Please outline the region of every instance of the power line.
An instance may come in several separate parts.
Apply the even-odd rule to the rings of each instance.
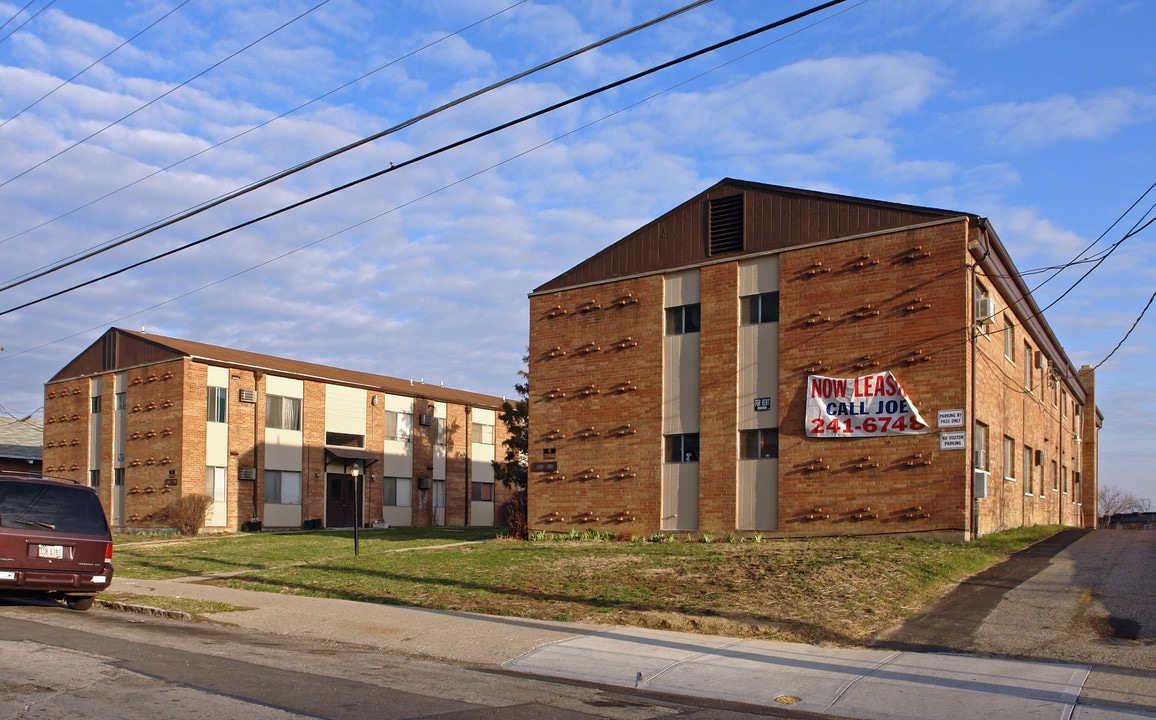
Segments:
[[[720,64],[593,120],[476,171],[358,222],[218,279],[110,321],[115,324],[193,295],[266,266],[427,199],[450,188],[466,182],[544,147],[581,131],[707,75],[830,19],[826,18]],[[100,325],[81,330],[62,338],[40,344],[12,354],[8,357],[23,355],[106,327],[108,322]],[[860,0],[852,8],[863,4],[869,0]]]
[[[1122,346],[1136,328],[1156,298],[1156,291],[1150,297],[1147,303],[1132,325],[1119,342],[1103,359],[1092,368],[1097,369],[1115,354]]]
[[[597,95],[757,35],[782,26],[847,1],[845,0],[830,0],[802,12],[739,35],[589,91],[446,145],[397,164],[303,199],[217,232],[69,287],[7,309],[0,312],[0,317],[124,273],[128,271],[170,256],[217,238],[282,214],[392,172],[428,159]]]
[[[44,12],[54,4],[57,0],[51,0],[46,5],[38,10],[23,22],[6,35],[0,38],[0,43],[4,42],[30,22]],[[22,11],[32,4],[30,1],[22,10]],[[19,12],[11,18],[14,19],[19,16],[20,12]],[[4,25],[8,25],[7,21]]]
[[[1059,275],[1062,270],[1075,264],[1077,260],[1087,253],[1107,236],[1112,230],[1117,225],[1156,187],[1156,182],[1154,182],[1098,237],[1078,254],[1068,263],[1059,267],[1053,275],[1043,281],[1032,290],[1033,293]]]
[[[62,219],[74,213],[98,203],[120,192],[257,130],[351,86],[389,67],[416,55],[450,38],[461,34],[528,1],[519,0],[510,5],[454,32],[450,33],[406,53],[323,94],[208,147],[159,169],[68,211],[0,240],[0,245]],[[5,283],[24,278],[31,279],[29,275],[54,266],[49,264],[5,281]],[[106,242],[67,257],[57,262],[64,262],[78,257],[85,252],[104,247]],[[10,286],[0,287],[1,291]],[[168,218],[177,217],[175,213]]]
[[[173,8],[149,25],[75,74],[71,77],[58,85],[50,91],[10,117],[0,122],[0,129],[58,91],[75,80],[90,69],[101,63],[109,57],[132,42],[183,7],[192,0],[184,0],[180,4]]]
[[[141,238],[204,212],[369,143],[400,131],[417,123],[485,94],[545,69],[665,21],[707,3],[712,0],[697,0],[687,5],[570,52],[458,98],[377,133],[326,153],[206,202],[114,241],[107,243],[92,251],[78,255],[41,271],[33,272],[0,286],[0,293],[91,258],[102,253]]]
[[[7,26],[18,17],[28,9],[36,0],[30,0],[27,4],[18,10],[7,20],[0,26],[0,30]]]
[[[330,2],[332,0],[321,0],[321,2],[220,60],[182,82],[109,124],[60,150],[54,154],[0,183],[1,188],[43,166],[109,129],[119,124],[208,73],[304,17]]]

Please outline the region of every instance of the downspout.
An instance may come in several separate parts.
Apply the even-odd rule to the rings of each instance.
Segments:
[[[465,466],[464,470],[466,502],[464,512],[464,527],[470,527],[470,513],[472,498],[471,473],[472,459],[472,405],[468,404],[465,407]]]
[[[261,456],[264,449],[264,438],[261,432],[260,415],[260,406],[264,399],[264,390],[259,390],[264,373],[258,371],[253,373],[254,379],[254,390],[257,396],[257,401],[254,405],[254,425],[253,430],[254,458],[254,476],[252,498],[252,512],[250,528],[254,528],[255,522],[263,523],[263,512],[258,514],[258,486],[263,484],[264,478],[264,467]]]
[[[1027,526],[1027,490],[1031,483],[1031,467],[1030,460],[1024,460],[1021,464],[1021,470],[1025,472],[1025,477],[1021,478],[1023,487],[1021,489],[1021,527]],[[1021,447],[1026,449],[1026,443],[1022,441],[1027,440],[1027,424],[1026,420],[1027,408],[1027,391],[1021,394],[1022,399],[1021,408]],[[1030,361],[1028,357],[1025,357],[1025,363]],[[1025,356],[1029,355],[1025,346]]]
[[[1058,416],[1058,475],[1058,491],[1059,515],[1058,524],[1062,526],[1064,523],[1064,486],[1067,481],[1065,474],[1065,465],[1063,461],[1064,447],[1063,438],[1064,440],[1064,391],[1058,387],[1060,400],[1057,416]]]
[[[973,309],[973,321],[970,328],[971,338],[971,402],[970,415],[972,420],[971,439],[971,459],[975,458],[975,431],[977,423],[976,406],[977,380],[976,376],[977,364],[977,351],[976,347],[977,333],[974,320],[974,306]],[[975,470],[974,461],[966,465],[972,468],[968,474],[967,483],[970,508],[971,540],[978,539],[979,499],[975,494]],[[972,265],[974,293],[976,273],[976,265]]]
[[[975,430],[977,422],[976,412],[977,402],[977,335],[976,302],[975,291],[978,281],[978,261],[971,263],[972,281],[970,292],[972,298],[969,329],[971,336],[971,366],[970,415],[972,422],[972,428],[969,434],[970,460],[975,458]],[[971,539],[976,540],[979,536],[978,526],[979,522],[979,499],[975,495],[975,470],[974,461],[965,465],[972,468],[968,473],[966,484],[968,491],[968,500],[970,509]]]

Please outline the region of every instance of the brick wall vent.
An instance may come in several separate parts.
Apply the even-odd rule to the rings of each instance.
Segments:
[[[924,250],[921,245],[917,245],[911,249],[903,256],[903,260],[910,262],[919,259],[929,257],[932,253],[928,250]]]

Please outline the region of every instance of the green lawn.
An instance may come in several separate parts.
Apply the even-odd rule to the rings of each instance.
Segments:
[[[960,580],[1059,530],[1051,526],[990,535],[969,544],[949,544],[909,538],[854,537],[700,542],[689,538],[663,542],[619,541],[601,538],[522,541],[495,538],[490,530],[400,528],[362,531],[359,557],[353,557],[352,532],[302,532],[118,543],[113,560],[119,576],[146,578],[231,574],[210,582],[246,589],[524,617],[632,625],[807,642],[857,643],[921,609]]]

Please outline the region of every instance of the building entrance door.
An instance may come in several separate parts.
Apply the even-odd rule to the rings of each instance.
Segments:
[[[356,503],[355,482],[353,476],[347,474],[327,473],[326,528],[354,527],[356,520]]]

